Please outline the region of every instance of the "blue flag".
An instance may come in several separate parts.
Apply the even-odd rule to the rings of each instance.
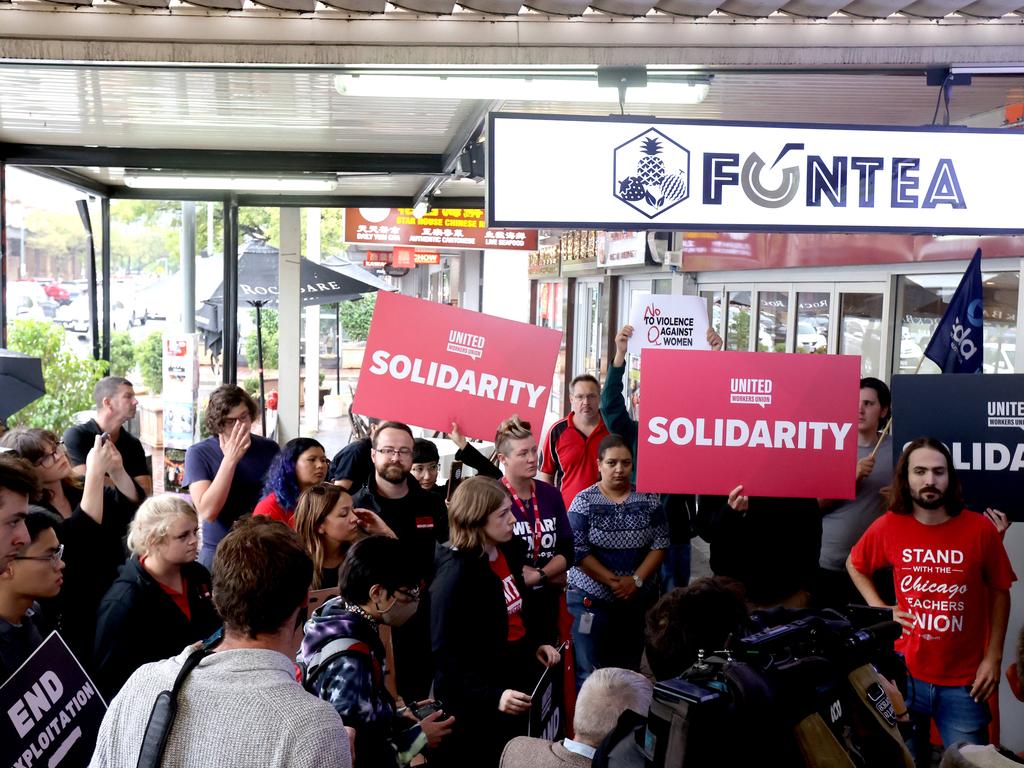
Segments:
[[[943,373],[981,373],[983,358],[983,302],[981,268],[981,248],[974,255],[939,324],[924,352],[924,356],[933,361],[941,368]]]

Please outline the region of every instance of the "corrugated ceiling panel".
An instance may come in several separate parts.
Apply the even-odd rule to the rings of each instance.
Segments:
[[[590,7],[595,10],[610,14],[633,17],[641,17],[646,15],[654,6],[654,0],[595,0],[591,3]]]
[[[731,14],[745,17],[760,18],[766,17],[780,9],[783,4],[777,0],[728,0],[720,5],[719,10]]]
[[[201,7],[234,11],[241,10],[244,6],[244,0],[183,0],[189,4]]]
[[[523,4],[527,7],[543,13],[547,13],[555,15],[574,16],[582,15],[587,8],[589,4],[587,0],[528,0]]]
[[[814,18],[826,18],[846,6],[847,0],[792,0],[780,8],[783,12],[798,16]]]
[[[907,15],[928,18],[941,18],[955,12],[964,5],[963,0],[918,0],[900,11]]]
[[[697,18],[706,16],[718,8],[718,3],[714,0],[660,0],[655,7],[660,11],[670,14]]]
[[[985,18],[997,18],[1013,12],[1023,7],[1022,0],[979,0],[962,8],[958,12],[964,15]]]
[[[877,19],[883,19],[900,11],[911,4],[912,0],[855,0],[843,7],[843,12],[853,16]]]
[[[311,13],[315,11],[316,7],[316,0],[252,0],[256,4],[279,10],[303,13]]]
[[[171,0],[113,0],[119,4],[135,7],[148,8],[168,8]]]
[[[384,13],[386,9],[386,0],[320,0],[327,5],[338,9],[364,13]]]
[[[468,2],[460,2],[459,4],[465,8],[485,13],[497,15],[517,15],[522,7],[520,0],[468,0]]]
[[[391,0],[393,4],[398,7],[417,12],[422,13],[441,15],[449,15],[454,11],[455,0]]]

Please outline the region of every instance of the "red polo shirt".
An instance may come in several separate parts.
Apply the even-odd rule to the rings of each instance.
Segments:
[[[598,482],[599,476],[597,466],[599,445],[609,432],[602,418],[588,437],[574,425],[573,419],[574,413],[570,412],[567,417],[555,423],[551,428],[543,444],[541,472],[552,475],[560,489],[567,510],[578,492]]]

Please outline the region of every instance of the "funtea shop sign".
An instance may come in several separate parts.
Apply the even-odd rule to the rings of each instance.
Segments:
[[[946,127],[899,127],[779,124],[673,120],[629,117],[587,117],[493,113],[489,116],[487,210],[491,227],[720,231],[870,231],[993,234],[1024,232],[1015,182],[1024,175],[1024,137],[1014,132]],[[559,179],[572,179],[571,185],[537,182],[555,172]]]

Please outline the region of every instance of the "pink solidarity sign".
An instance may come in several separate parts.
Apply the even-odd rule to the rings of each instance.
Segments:
[[[682,354],[675,350],[645,349],[642,353],[643,398],[640,410],[637,487],[640,491],[685,493],[726,494],[742,483],[745,496],[850,498],[854,497],[857,454],[857,415],[860,363],[856,356],[694,351]]]
[[[492,439],[500,421],[516,413],[539,431],[543,424],[561,338],[560,332],[396,294],[379,293],[352,410],[363,415],[397,420],[434,430],[449,431],[453,421],[457,421],[462,432],[469,437]]]

